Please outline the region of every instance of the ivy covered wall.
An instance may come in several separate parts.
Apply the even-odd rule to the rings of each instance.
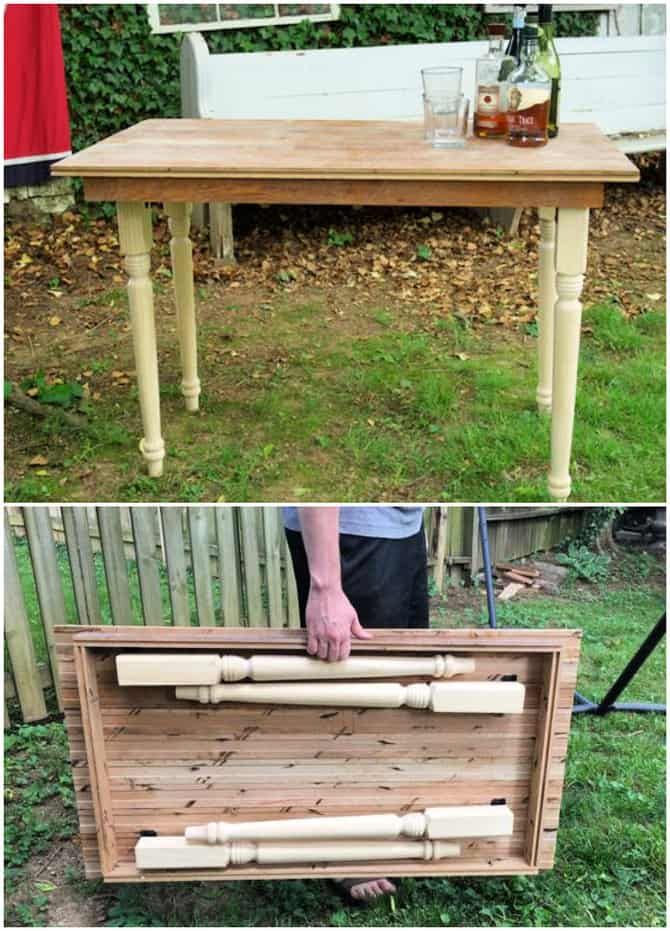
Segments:
[[[60,9],[74,152],[142,119],[157,117],[177,117],[180,113],[179,69],[179,49],[181,34],[151,35],[145,6],[129,4],[61,4]],[[349,47],[426,42],[468,41],[485,38],[487,17],[483,5],[471,4],[448,5],[424,4],[345,5],[338,21],[316,24],[306,21],[295,25],[205,32],[206,39],[212,52],[243,52],[273,50]],[[597,30],[597,15],[588,13],[557,15],[557,33],[561,36],[593,35]]]

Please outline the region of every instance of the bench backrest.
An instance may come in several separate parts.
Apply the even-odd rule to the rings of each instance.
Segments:
[[[343,49],[211,55],[202,34],[192,33],[184,37],[181,54],[182,115],[213,118],[268,119],[417,119],[422,117],[420,68],[443,64],[463,66],[463,93],[473,98],[476,59],[487,51],[487,42],[474,42]],[[657,131],[665,129],[665,36],[634,36],[561,39],[557,41],[563,75],[561,118],[564,122],[596,122],[607,134]]]

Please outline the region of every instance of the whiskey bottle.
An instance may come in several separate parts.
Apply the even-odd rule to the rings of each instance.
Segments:
[[[508,86],[507,139],[511,145],[523,147],[535,147],[545,145],[548,140],[548,121],[551,92],[551,79],[537,63],[538,47],[538,28],[534,26],[525,26],[522,35],[521,65],[508,76]]]
[[[538,40],[539,52],[537,62],[551,79],[552,85],[548,125],[548,135],[551,139],[558,134],[559,120],[559,110],[561,75],[560,61],[554,42],[554,27],[552,15],[552,5],[542,4],[539,7],[539,25]]]
[[[507,128],[506,114],[507,104],[506,84],[500,77],[501,71],[509,73],[514,63],[503,51],[505,28],[504,24],[489,24],[489,50],[485,56],[476,61],[476,99],[473,126],[473,133],[480,138],[500,137],[505,135]]]

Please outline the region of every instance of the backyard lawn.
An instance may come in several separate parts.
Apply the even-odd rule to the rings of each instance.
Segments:
[[[5,783],[6,923],[11,925],[90,926],[352,926],[665,926],[665,718],[661,716],[613,714],[604,718],[577,716],[572,726],[555,869],[532,878],[406,880],[394,902],[384,901],[365,911],[347,909],[324,881],[312,881],[108,886],[83,879],[64,727],[57,717],[46,723],[16,727],[5,736]],[[636,550],[621,550],[607,568],[599,555],[581,556],[604,577],[599,583],[586,583],[572,576],[557,596],[528,594],[499,607],[500,626],[583,627],[584,633],[578,689],[589,698],[601,697],[665,608],[663,562]],[[485,602],[481,590],[455,587],[431,605],[434,626],[471,626],[485,623]],[[665,652],[663,643],[627,689],[626,699],[665,701]]]
[[[514,238],[467,210],[364,210],[246,207],[236,211],[237,266],[224,268],[211,259],[205,239],[196,235],[195,264],[202,394],[200,414],[186,414],[178,388],[179,368],[166,224],[158,220],[154,266],[167,473],[160,481],[146,478],[137,446],[140,427],[123,272],[113,222],[72,212],[43,229],[13,221],[7,228],[6,376],[37,399],[85,410],[88,420],[81,428],[54,419],[38,420],[9,404],[6,419],[6,498],[15,501],[185,501],[368,500],[545,501],[550,425],[535,409],[537,330],[536,320],[538,227],[534,213],[527,211]],[[657,501],[665,499],[665,198],[661,163],[651,158],[644,163],[641,187],[611,186],[604,210],[593,212],[572,471],[574,501]]]

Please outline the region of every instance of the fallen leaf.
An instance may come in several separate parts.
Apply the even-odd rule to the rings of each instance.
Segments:
[[[62,320],[59,316],[54,315],[50,317],[48,322],[50,326],[55,327],[61,324]]]
[[[48,458],[41,455],[37,455],[29,461],[29,465],[35,467],[45,466],[49,464]]]

